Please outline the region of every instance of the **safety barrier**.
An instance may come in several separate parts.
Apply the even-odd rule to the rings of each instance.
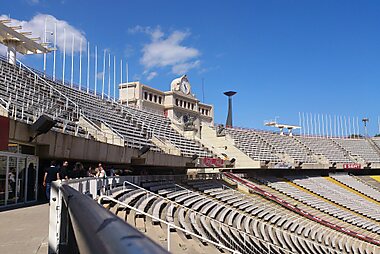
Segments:
[[[73,180],[68,182],[62,181],[53,182],[51,192],[49,223],[49,253],[136,253],[140,254],[161,253],[169,253],[156,243],[133,227],[123,221],[113,214],[97,204],[90,196],[95,196],[106,191],[113,184],[120,179],[116,177],[107,179],[88,178]]]

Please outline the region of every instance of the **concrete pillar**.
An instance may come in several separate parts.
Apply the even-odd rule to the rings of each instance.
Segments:
[[[11,64],[15,65],[16,63],[16,42],[12,41],[10,41],[7,43],[8,51],[8,62]]]

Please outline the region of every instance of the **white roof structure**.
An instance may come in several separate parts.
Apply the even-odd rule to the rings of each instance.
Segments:
[[[279,128],[280,130],[280,135],[284,135],[283,131],[284,127],[286,130],[287,128],[289,132],[289,136],[292,136],[292,130],[295,129],[301,129],[301,127],[296,125],[284,124],[279,123],[272,121],[271,122],[267,122],[266,121],[265,126],[269,126]]]
[[[19,32],[16,30],[21,30],[22,28],[21,26],[9,27],[4,24],[10,22],[6,20],[0,20],[0,43],[1,43],[9,47],[9,45],[14,45],[16,51],[24,55],[29,54],[36,54],[47,53],[51,50],[41,44],[35,41],[35,39],[29,38],[25,34],[32,34],[29,32]]]

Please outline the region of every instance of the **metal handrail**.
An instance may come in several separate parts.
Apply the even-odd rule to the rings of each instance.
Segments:
[[[45,79],[40,77],[39,74],[38,74],[30,68],[17,59],[17,62],[26,69],[35,75],[46,84],[51,88],[61,95],[63,97],[68,101],[69,101],[79,110],[80,110],[79,106],[73,101],[62,93],[62,92],[57,89],[52,85],[48,83]]]
[[[152,195],[162,199],[176,205],[177,206],[190,211],[194,213],[205,217],[211,221],[214,221],[225,226],[226,227],[232,230],[236,230],[236,231],[241,233],[242,234],[247,234],[246,232],[230,226],[217,220],[210,217],[190,208],[176,202],[167,198],[161,196],[155,193],[130,182],[124,180],[123,185],[123,189],[125,189],[125,185],[127,182],[127,184],[142,190]],[[286,253],[294,253],[289,250],[287,250],[283,248],[272,244],[272,243],[259,238],[253,235],[249,235],[260,242],[264,242],[270,246],[275,246],[281,249]],[[195,193],[200,196],[200,194],[191,190],[181,187],[185,190],[187,190],[190,194],[190,192]],[[224,207],[229,208],[223,204],[218,204]]]
[[[240,252],[236,250],[234,250],[225,246],[220,243],[218,243],[203,237],[192,232],[177,226],[174,224],[168,222],[136,208],[125,203],[115,199],[108,196],[100,196],[97,203],[101,204],[102,200],[105,199],[109,200],[123,206],[127,207],[127,208],[146,216],[165,224],[168,226],[167,233],[168,231],[168,236],[167,240],[168,244],[167,247],[169,252],[170,250],[170,228],[176,229],[181,231],[187,234],[191,235],[209,243],[210,243],[220,248],[224,249],[233,253],[240,254]]]
[[[59,188],[62,195],[62,197],[67,208],[69,221],[70,221],[74,232],[74,236],[76,240],[76,244],[80,253],[134,253],[145,254],[155,253],[159,254],[164,253],[168,253],[167,251],[130,225],[124,222],[115,215],[98,205],[89,197],[80,193],[67,185],[63,185]],[[66,250],[70,253],[70,248]],[[88,209],[83,209],[84,206]]]
[[[102,120],[100,120],[105,126],[114,132],[117,136],[123,140],[124,143],[125,141],[125,140],[124,136],[117,131],[104,121]]]

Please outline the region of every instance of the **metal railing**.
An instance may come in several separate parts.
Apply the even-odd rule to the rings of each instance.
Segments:
[[[168,253],[167,251],[133,227],[121,220],[117,216],[100,206],[87,195],[85,195],[66,184],[58,182],[53,182],[50,206],[49,241],[49,253],[136,253],[140,254],[163,253]]]
[[[150,195],[157,197],[185,210],[190,211],[193,213],[206,218],[210,221],[212,221],[219,225],[229,229],[238,232],[245,237],[248,233],[226,224],[219,221],[209,216],[190,208],[178,203],[177,202],[148,190],[135,184],[131,183],[127,181],[123,181],[123,190],[128,185],[132,186],[145,192]],[[261,246],[261,250],[257,250],[255,246],[244,246],[247,250],[247,247],[251,247],[260,252],[261,253],[271,253],[271,248],[274,249],[278,248],[284,253],[292,253],[292,251],[283,248],[275,245],[270,242],[261,239],[253,235],[249,236],[260,242],[262,246],[266,246],[267,250],[264,250]],[[199,193],[188,189],[182,186],[175,184],[176,187],[179,187],[179,189],[186,190],[188,194],[192,193],[198,196],[204,196]],[[218,205],[227,208],[229,207],[221,203],[218,203]],[[139,213],[143,213],[139,210],[138,211]],[[214,177],[209,179],[215,179]],[[205,195],[204,198],[208,198]],[[228,186],[225,187],[229,188]],[[216,174],[219,175],[221,174]]]
[[[115,199],[108,196],[100,196],[97,203],[102,204],[102,199],[106,199],[125,207],[145,216],[147,216],[161,223],[163,223],[167,225],[167,250],[170,251],[170,244],[171,246],[170,237],[170,229],[172,228],[178,230],[195,237],[200,239],[215,246],[228,251],[235,254],[240,254],[240,252],[236,250],[227,247],[220,243],[218,243],[203,237],[192,232],[177,226],[174,224],[168,222],[136,208],[125,203]]]

